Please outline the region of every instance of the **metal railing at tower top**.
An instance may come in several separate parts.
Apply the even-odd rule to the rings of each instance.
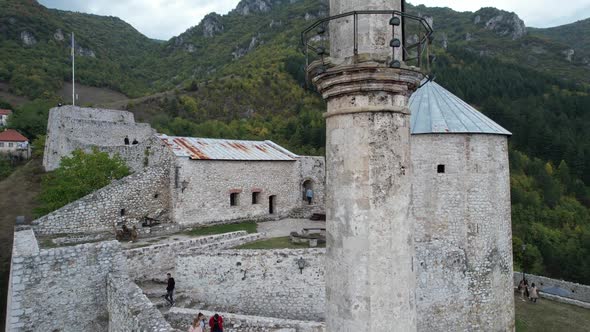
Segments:
[[[399,68],[402,62],[409,66],[417,67],[425,74],[430,71],[430,64],[433,58],[429,51],[429,46],[433,39],[433,29],[425,18],[396,10],[363,10],[344,13],[324,18],[317,21],[304,30],[301,34],[301,40],[306,60],[306,69],[312,61],[329,57],[330,48],[328,35],[330,22],[336,20],[338,24],[352,24],[352,54],[355,56],[359,55],[359,17],[367,15],[371,16],[382,15],[388,15],[391,28],[390,44],[392,59],[388,65],[394,68]],[[402,59],[396,59],[396,48],[401,48]],[[402,37],[400,41],[396,34],[398,28],[402,30],[397,35]],[[340,19],[352,17],[352,20],[342,20]]]

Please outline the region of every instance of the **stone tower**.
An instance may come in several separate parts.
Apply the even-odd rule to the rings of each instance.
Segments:
[[[428,82],[412,95],[409,105],[412,111],[411,126],[411,152],[414,175],[412,190],[412,213],[415,229],[417,281],[417,311],[419,318],[418,331],[514,331],[514,319],[510,186],[508,152],[508,142],[509,132],[435,82]]]
[[[330,0],[330,16],[357,11],[374,11],[356,16],[349,15],[330,21],[330,56],[321,61],[312,63],[308,69],[318,90],[327,102],[326,125],[327,134],[326,151],[326,205],[327,227],[326,284],[326,318],[327,332],[358,331],[416,331],[414,226],[409,215],[410,209],[412,173],[410,155],[410,115],[408,99],[423,77],[417,68],[405,66],[401,58],[401,47],[393,48],[389,44],[394,38],[401,44],[401,28],[390,23],[394,10],[401,11],[401,1],[369,0]],[[400,61],[399,65],[390,66],[393,60]],[[390,12],[384,15],[376,10]]]

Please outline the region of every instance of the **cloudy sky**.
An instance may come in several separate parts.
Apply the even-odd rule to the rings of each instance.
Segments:
[[[52,8],[119,17],[132,25],[138,30],[149,37],[166,40],[183,32],[190,27],[198,24],[204,15],[211,12],[225,14],[235,7],[240,0],[37,0],[43,5]],[[561,6],[554,0],[496,0],[492,2],[488,0],[414,0],[409,2],[415,4],[423,4],[430,6],[449,7],[459,11],[475,11],[484,6],[494,6],[501,9],[516,12],[525,22],[526,26],[539,27],[549,27],[569,23],[590,17],[590,0],[565,0]]]

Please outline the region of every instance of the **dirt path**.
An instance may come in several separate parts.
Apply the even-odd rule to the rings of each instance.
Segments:
[[[36,206],[36,198],[40,190],[40,184],[42,172],[41,160],[33,160],[28,163],[16,169],[14,173],[7,178],[0,182],[0,326],[4,326],[7,284],[10,265],[10,261],[13,238],[13,230],[16,217],[21,215],[24,216],[27,222],[31,222],[33,215],[33,210]]]

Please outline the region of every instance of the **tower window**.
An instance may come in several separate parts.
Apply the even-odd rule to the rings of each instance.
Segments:
[[[437,173],[445,173],[445,166],[444,164],[441,164],[437,165]]]
[[[237,193],[230,193],[230,206],[235,206],[239,205],[239,194]]]
[[[125,216],[125,211],[126,213],[125,209],[120,209],[120,216]]]

